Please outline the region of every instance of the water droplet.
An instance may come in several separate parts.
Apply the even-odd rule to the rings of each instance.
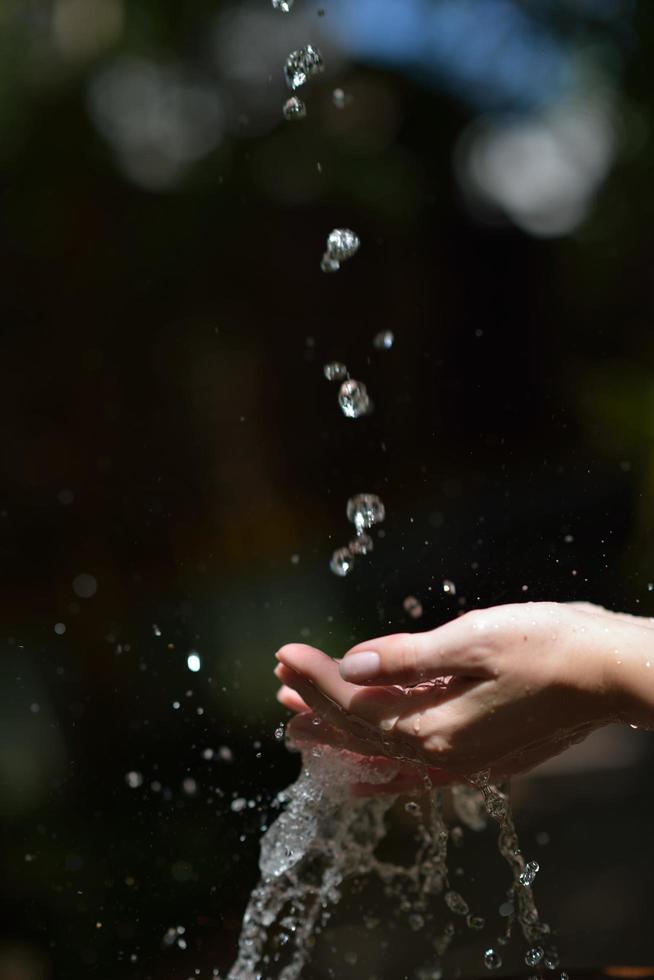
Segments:
[[[98,584],[97,580],[94,576],[87,573],[81,573],[74,578],[72,585],[73,592],[80,598],[90,598],[97,592]]]
[[[186,777],[182,783],[182,788],[185,794],[192,796],[196,794],[197,790],[197,784],[196,780],[191,777]]]
[[[211,748],[205,748],[202,752],[202,758],[208,761],[214,758],[214,750]]]
[[[412,618],[417,619],[423,616],[423,608],[421,602],[414,596],[408,596],[403,603],[403,608]]]
[[[58,635],[63,635],[66,631],[66,627],[64,623],[56,623],[54,627],[54,632]]]
[[[272,5],[273,9],[280,10],[285,13],[289,13],[294,5],[294,0],[272,0]]]
[[[481,916],[472,914],[467,916],[466,922],[468,926],[471,930],[478,931],[482,930],[485,926],[485,919]]]
[[[411,929],[416,932],[420,930],[424,927],[425,923],[424,917],[418,913],[412,913],[408,919],[408,923]]]
[[[415,816],[422,812],[418,803],[414,801],[408,801],[405,805],[405,811]]]
[[[569,976],[567,972],[562,972],[560,976],[560,980],[569,980]]]
[[[345,381],[348,377],[348,371],[346,365],[340,362],[330,362],[324,366],[323,371],[325,378],[329,381]]]
[[[310,44],[289,54],[285,64],[284,71],[287,84],[293,90],[303,86],[310,77],[323,71],[324,67],[324,62],[320,51]]]
[[[469,912],[469,907],[463,896],[454,891],[447,891],[444,897],[445,904],[455,915],[467,916]]]
[[[558,952],[555,948],[551,947],[545,951],[544,964],[548,970],[555,970],[558,966],[560,961]]]
[[[455,583],[450,580],[445,579],[442,584],[442,588],[444,593],[452,595],[456,595],[456,587]]]
[[[315,726],[319,726],[322,724],[322,720],[320,716],[319,715],[315,715],[312,719],[312,724]]]
[[[330,568],[333,573],[340,577],[345,577],[350,574],[354,566],[354,558],[351,553],[349,548],[341,548],[334,551],[330,563]]]
[[[365,385],[353,379],[350,379],[343,382],[340,389],[338,398],[339,404],[344,415],[349,418],[356,419],[367,414],[370,410],[371,404],[369,396]]]
[[[353,97],[349,94],[346,94],[342,88],[336,88],[333,92],[332,97],[333,103],[335,107],[342,110],[351,103]]]
[[[133,789],[138,788],[143,784],[143,776],[141,772],[135,771],[129,771],[125,776],[125,780],[128,786]]]
[[[274,731],[274,736],[276,740],[280,741],[284,739],[285,733],[284,725],[280,724]]]
[[[374,550],[374,543],[372,538],[368,534],[362,533],[349,543],[348,547],[351,554],[366,556]]]
[[[234,812],[240,812],[244,810],[247,805],[247,801],[243,798],[235,798],[230,805],[230,809]]]
[[[152,628],[153,630],[153,635],[156,637],[160,637],[162,636],[162,632],[160,629],[157,624],[153,624]]]
[[[340,270],[340,263],[336,260],[330,257],[326,251],[323,255],[321,262],[321,270],[326,273],[334,273]]]
[[[307,112],[305,103],[298,96],[291,96],[285,103],[282,110],[284,118],[289,121],[298,121],[306,118]]]
[[[500,905],[498,910],[501,917],[507,918],[513,916],[515,910],[515,906],[513,901],[505,901]]]
[[[490,948],[484,952],[483,959],[484,964],[487,969],[492,970],[499,969],[502,965],[502,958],[494,949]]]
[[[394,344],[394,333],[390,330],[384,330],[377,333],[373,340],[373,346],[379,350],[390,350]]]
[[[385,507],[380,498],[373,494],[363,493],[350,498],[347,503],[346,514],[349,521],[354,524],[358,533],[384,521],[386,516]]]
[[[534,947],[526,951],[524,960],[525,964],[531,967],[536,966],[543,960],[544,952],[543,947]]]
[[[201,659],[197,652],[191,651],[187,657],[187,665],[188,669],[192,672],[199,672],[201,668]]]
[[[535,861],[531,861],[526,864],[524,869],[519,876],[520,883],[524,886],[531,886],[533,883],[540,868],[539,863]]]
[[[360,246],[360,240],[356,233],[349,229],[335,229],[328,235],[326,254],[331,258],[339,262],[346,261],[356,254]]]

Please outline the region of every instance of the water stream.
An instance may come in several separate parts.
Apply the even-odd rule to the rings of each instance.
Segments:
[[[311,956],[317,938],[338,905],[347,879],[376,876],[392,903],[393,916],[414,931],[428,930],[434,957],[416,972],[416,980],[435,980],[443,975],[442,958],[462,930],[476,932],[485,928],[485,917],[471,910],[465,897],[451,886],[447,860],[449,838],[461,832],[460,826],[449,827],[444,817],[444,791],[429,789],[420,803],[410,799],[405,808],[415,819],[414,849],[410,863],[400,864],[381,859],[377,853],[388,832],[387,816],[397,797],[354,798],[351,787],[358,782],[381,783],[396,776],[396,768],[378,769],[375,764],[326,748],[315,748],[304,756],[302,772],[296,783],[278,795],[276,803],[283,811],[261,839],[260,878],[245,912],[236,961],[228,975],[228,980],[298,980]],[[548,942],[550,929],[539,917],[531,886],[538,868],[535,862],[524,864],[506,792],[487,783],[482,774],[474,780],[478,785],[460,785],[447,792],[456,819],[472,830],[484,830],[488,814],[498,825],[498,849],[511,870],[512,886],[504,913],[506,926],[493,947],[480,946],[480,962],[491,971],[502,966],[501,950],[513,939],[516,923],[525,946],[525,963],[532,968],[554,970],[559,965],[557,952]]]

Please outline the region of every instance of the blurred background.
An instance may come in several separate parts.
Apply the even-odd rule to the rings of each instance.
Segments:
[[[467,609],[506,601],[583,599],[654,616],[654,303],[653,88],[654,4],[630,0],[298,0],[288,16],[264,1],[3,0],[0,10],[0,399],[0,604],[0,807],[4,903],[0,948],[1,980],[207,978],[231,964],[272,798],[297,774],[298,762],[273,735],[284,714],[274,699],[273,652],[283,642],[301,638],[339,656],[356,640],[398,629],[431,628]],[[572,969],[652,962],[652,736],[610,729],[513,787],[524,853],[542,864],[536,892],[543,916],[558,930],[564,964]],[[408,977],[407,944],[365,929],[355,900],[343,907],[319,944],[307,977]],[[372,555],[341,581],[328,570],[331,552],[351,538],[344,503],[361,490],[381,494],[389,514]],[[326,71],[302,90],[309,114],[299,123],[283,120],[285,57],[306,42],[321,48]],[[489,830],[465,852],[491,918],[509,884]],[[376,411],[356,423],[343,417],[322,369],[335,358],[367,384]],[[335,276],[319,271],[325,237],[333,227],[353,227],[362,238],[361,252]],[[485,936],[461,939],[450,970],[476,976]],[[409,594],[421,601],[424,615],[414,622],[402,607]],[[394,331],[392,350],[372,346],[379,330]]]

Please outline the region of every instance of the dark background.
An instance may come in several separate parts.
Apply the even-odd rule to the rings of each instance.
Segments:
[[[273,652],[288,639],[305,639],[338,656],[355,640],[408,626],[402,603],[409,593],[422,599],[426,629],[474,606],[527,599],[587,600],[653,616],[654,446],[652,4],[603,0],[323,0],[297,0],[291,16],[271,10],[268,0],[182,4],[154,0],[4,0],[0,16],[0,413],[1,793],[3,893],[0,978],[207,978],[233,960],[244,903],[256,879],[257,841],[275,793],[295,776],[298,763],[272,735],[284,713],[274,700]],[[566,966],[652,962],[651,741],[646,734],[615,731],[516,785],[515,804],[524,849],[542,863],[537,895],[544,915],[559,931]],[[356,901],[340,913],[313,960],[310,977],[404,977],[405,949],[361,938]],[[328,571],[330,553],[349,539],[344,502],[362,490],[381,494],[389,514],[373,555],[342,581]],[[283,122],[283,57],[307,40],[322,48],[328,71],[306,88],[307,120]],[[343,418],[321,367],[341,359],[370,389],[376,412],[356,423]],[[361,252],[336,275],[326,277],[318,268],[327,232],[345,225],[362,236]],[[507,886],[490,834],[471,851],[494,908]],[[98,582],[94,596],[76,596],[72,581],[83,572]],[[392,351],[375,351],[371,338],[383,328],[396,334]],[[165,932],[184,925],[186,949],[164,944]],[[478,946],[459,965],[473,975],[479,967]],[[353,98],[343,110],[332,104],[335,86]],[[192,649],[202,657],[199,674],[186,669]],[[254,801],[243,813],[230,808],[235,797]],[[456,598],[442,592],[445,577],[457,583]],[[357,968],[340,953],[362,949]]]

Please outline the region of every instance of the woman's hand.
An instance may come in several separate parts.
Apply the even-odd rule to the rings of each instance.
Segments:
[[[623,720],[654,724],[654,665],[654,633],[650,620],[614,614],[587,604],[526,603],[475,611],[428,633],[391,635],[357,645],[338,663],[314,648],[294,643],[279,650],[277,674],[298,711],[309,707],[323,722],[317,726],[310,714],[300,713],[289,726],[290,735],[302,744],[322,742],[363,755],[402,759],[415,786],[420,770],[429,767],[436,782],[451,781],[489,768],[494,780],[534,767],[609,722]]]

